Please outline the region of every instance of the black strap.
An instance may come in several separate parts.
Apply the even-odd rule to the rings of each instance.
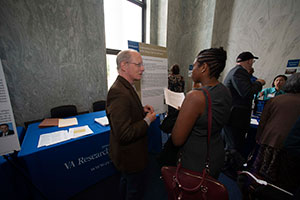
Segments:
[[[207,135],[208,133],[207,140],[207,152],[205,162],[205,169],[209,171],[209,147],[211,134],[212,120],[212,106],[211,97],[209,91],[205,88],[199,88],[199,90],[202,90],[207,100],[207,110],[208,122]],[[178,161],[181,166],[181,161],[182,153],[184,152],[180,152],[179,160]]]
[[[203,170],[202,178],[199,184],[192,188],[188,188],[183,186],[180,182],[179,177],[179,171],[181,167],[181,159],[182,153],[180,156],[176,169],[174,180],[179,187],[186,191],[191,191],[191,192],[199,190],[203,183],[206,178],[206,175],[209,174],[209,148],[211,132],[212,120],[212,113],[211,104],[212,106],[210,94],[206,88],[201,88],[201,90],[203,90],[205,97],[206,95],[207,101],[207,108],[208,124],[208,128],[207,135],[208,133],[207,142],[207,151],[206,158],[205,167]]]
[[[204,93],[207,98],[207,110],[208,122],[207,135],[208,133],[207,140],[207,149],[206,160],[205,167],[208,171],[209,169],[209,149],[210,149],[209,147],[211,134],[212,120],[212,107],[211,109],[212,105],[211,98],[210,94],[206,88],[201,88],[204,92]]]

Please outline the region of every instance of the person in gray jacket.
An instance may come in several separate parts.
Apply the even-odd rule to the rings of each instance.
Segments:
[[[224,85],[228,87],[231,93],[232,97],[232,104],[230,118],[228,123],[223,127],[222,133],[225,143],[225,150],[232,153],[238,152],[242,155],[245,139],[245,135],[248,130],[250,125],[251,113],[252,101],[254,96],[257,92],[261,91],[263,85],[265,85],[265,81],[262,79],[258,79],[254,81],[251,81],[251,76],[254,70],[252,66],[255,61],[255,59],[259,59],[250,52],[243,52],[237,57],[236,61],[237,65],[229,71],[224,81]]]

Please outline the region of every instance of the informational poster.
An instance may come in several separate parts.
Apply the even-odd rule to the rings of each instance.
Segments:
[[[20,146],[17,132],[14,118],[11,105],[9,96],[6,82],[1,60],[0,61],[0,155],[3,155],[14,152],[15,150],[18,151],[20,150]]]
[[[285,73],[286,74],[288,75],[291,74],[295,73],[300,72],[300,59],[295,59],[291,60],[288,60],[287,67]]]
[[[167,49],[164,47],[141,43],[130,41],[128,42],[129,49],[133,49],[138,51],[141,55],[143,60],[145,70],[138,86],[137,84],[137,91],[140,91],[140,95],[141,99],[143,105],[149,105],[153,106],[154,110],[158,114],[166,112],[167,107],[164,102],[164,88],[168,88],[168,68]]]

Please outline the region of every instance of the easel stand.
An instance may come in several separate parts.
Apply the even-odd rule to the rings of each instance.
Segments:
[[[27,184],[28,182],[29,184],[29,186],[34,190],[32,191],[36,191],[39,196],[44,200],[48,200],[48,198],[34,185],[29,177],[24,171],[17,163],[16,157],[17,153],[15,150],[14,153],[6,155],[2,155],[5,160],[10,164],[15,171],[23,177]]]

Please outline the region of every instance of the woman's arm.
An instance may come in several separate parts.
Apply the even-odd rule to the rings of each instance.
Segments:
[[[205,108],[206,104],[205,96],[201,90],[193,90],[187,94],[185,99],[183,103],[176,121],[171,134],[174,145],[179,146],[183,145],[185,142],[197,119],[203,112]]]

